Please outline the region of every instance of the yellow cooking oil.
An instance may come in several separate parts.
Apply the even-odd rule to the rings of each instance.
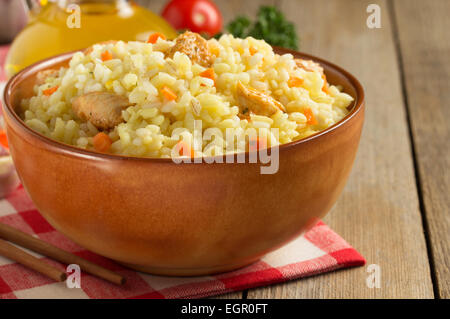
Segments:
[[[148,10],[130,1],[117,0],[113,1],[100,0],[96,1],[41,1],[41,5],[38,11],[31,11],[29,23],[17,37],[12,44],[5,63],[5,71],[8,78],[27,66],[38,61],[61,53],[84,48],[98,42],[110,40],[122,40],[127,41],[140,40],[145,41],[152,32],[161,32],[169,39],[176,37],[176,32],[164,19]]]

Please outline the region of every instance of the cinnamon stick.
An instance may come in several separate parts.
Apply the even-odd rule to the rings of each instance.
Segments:
[[[38,239],[21,231],[4,224],[0,223],[0,238],[4,239],[56,260],[66,264],[78,264],[83,271],[104,279],[115,284],[121,285],[125,283],[126,278],[116,273],[68,252],[54,246],[48,243]]]
[[[67,277],[66,273],[48,264],[44,261],[39,259],[28,253],[5,241],[0,238],[0,255],[1,255],[19,263],[40,273],[56,281],[65,281]]]

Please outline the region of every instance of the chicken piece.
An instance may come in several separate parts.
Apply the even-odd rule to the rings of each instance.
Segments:
[[[167,57],[173,58],[175,52],[180,52],[186,54],[190,58],[192,62],[197,63],[205,67],[209,67],[212,63],[213,59],[208,47],[208,42],[202,37],[199,34],[187,31],[175,38],[176,41],[174,46],[173,46],[167,51],[166,56]]]
[[[320,64],[315,62],[311,60],[298,59],[294,59],[295,62],[297,66],[298,67],[310,72],[318,71],[322,76],[324,73],[324,71]]]
[[[41,85],[45,83],[46,79],[50,77],[57,77],[59,73],[59,71],[55,69],[46,69],[48,70],[39,71],[36,75],[36,82],[34,82],[38,85]]]
[[[128,98],[126,97],[111,93],[105,92],[91,92],[77,97],[72,100],[72,108],[75,113],[80,119],[91,122],[96,127],[99,129],[106,130],[114,127],[122,122],[123,122],[122,111],[133,104],[129,102]]]
[[[114,44],[118,42],[119,41],[113,40],[108,40],[106,41],[105,41],[97,43],[97,44],[101,45]],[[86,55],[90,54],[93,50],[93,46],[91,46],[87,48],[82,52]]]
[[[250,87],[246,87],[239,81],[237,85],[237,100],[239,104],[240,112],[244,118],[251,113],[258,115],[268,116],[269,117],[279,111],[286,112],[284,106],[279,102],[270,96]]]

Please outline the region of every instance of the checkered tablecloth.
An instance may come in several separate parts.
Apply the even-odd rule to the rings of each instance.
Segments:
[[[4,46],[0,46],[0,81],[4,81],[6,78],[6,77],[3,65],[4,65],[9,47],[8,45],[2,45]]]
[[[192,277],[173,277],[155,276],[130,270],[108,259],[88,251],[77,245],[49,225],[36,209],[22,186],[6,198],[0,201],[0,221],[59,247],[119,273],[126,277],[127,283],[123,286],[117,286],[87,274],[81,275],[81,288],[67,288],[65,283],[57,283],[31,270],[0,256],[0,298],[197,298],[277,283],[343,268],[364,265],[365,259],[344,240],[323,223],[319,223],[305,234],[281,248],[267,255],[259,261],[247,267],[220,275]],[[31,252],[32,254],[41,258],[61,269],[65,269],[66,266]]]
[[[155,276],[130,270],[108,259],[85,250],[58,232],[41,216],[22,186],[5,198],[0,201],[0,223],[5,223],[61,248],[126,276],[127,282],[124,286],[117,286],[87,274],[81,275],[81,288],[68,289],[65,283],[57,283],[32,270],[26,268],[12,261],[0,256],[0,299],[5,298],[198,298],[277,283],[343,268],[365,265],[365,259],[343,239],[321,221],[305,234],[281,248],[267,255],[259,261],[247,267],[227,273],[211,276],[189,277],[171,277]],[[2,66],[8,47],[0,47],[0,81],[5,79]],[[64,270],[66,266],[26,250],[28,252]]]

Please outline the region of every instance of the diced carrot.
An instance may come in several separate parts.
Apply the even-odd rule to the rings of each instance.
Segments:
[[[209,68],[199,74],[202,77],[208,78],[213,80],[215,79],[215,75],[214,70],[213,68]]]
[[[267,139],[265,138],[258,137],[257,142],[257,144],[258,150],[265,149],[268,147],[267,143]]]
[[[250,152],[267,148],[267,139],[259,138],[261,137],[258,137],[250,139],[249,146],[249,150]]]
[[[323,74],[322,77],[323,81],[324,79],[324,84],[322,88],[322,91],[328,94],[329,92],[328,88],[328,84],[325,74]]]
[[[107,61],[112,59],[113,57],[111,53],[107,50],[101,53],[101,57],[102,61]]]
[[[167,100],[171,101],[176,99],[177,97],[177,96],[169,87],[165,86],[161,89],[161,92]]]
[[[103,152],[108,152],[111,146],[112,142],[110,138],[106,133],[102,132],[96,134],[93,139],[93,145],[96,151]]]
[[[188,156],[191,158],[195,157],[194,156],[194,150],[189,143],[186,142],[182,140],[177,143],[178,151],[180,156]]]
[[[310,125],[316,125],[317,123],[317,121],[314,115],[314,114],[310,108],[305,108],[303,112],[305,116],[307,119],[307,124]]]
[[[4,148],[9,149],[9,146],[7,138],[6,132],[2,130],[0,130],[0,143]]]
[[[59,86],[56,86],[43,90],[43,94],[46,96],[49,96],[53,94],[57,90]]]
[[[157,42],[158,38],[160,38],[164,40],[166,40],[166,38],[164,34],[157,32],[153,33],[149,36],[149,37],[147,41],[147,43],[150,43],[155,44]]]
[[[303,79],[296,77],[290,77],[287,83],[289,87],[300,87],[303,83],[304,82]]]
[[[251,55],[253,55],[258,52],[254,47],[249,47],[249,51]]]
[[[202,77],[208,78],[214,81],[214,87],[216,83],[215,82],[215,75],[214,70],[213,68],[209,68],[199,74]]]

